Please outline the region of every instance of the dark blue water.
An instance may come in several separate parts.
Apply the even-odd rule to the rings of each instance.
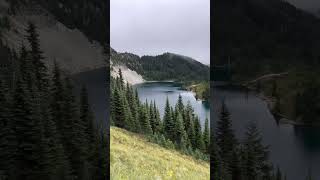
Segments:
[[[148,102],[153,101],[155,101],[159,109],[161,117],[163,117],[165,108],[166,98],[168,97],[170,105],[174,107],[178,99],[180,93],[181,97],[182,95],[183,103],[186,105],[188,101],[189,101],[194,109],[195,113],[200,119],[200,120],[203,126],[206,118],[210,119],[210,110],[209,103],[208,103],[204,101],[199,101],[195,99],[195,96],[193,92],[184,90],[181,89],[181,84],[172,82],[149,82],[147,83],[139,84],[134,86],[137,88],[140,100],[144,102],[147,100]]]
[[[270,152],[271,150],[270,158],[274,165],[280,167],[285,174],[286,172],[288,180],[304,180],[308,173],[309,169],[310,169],[315,180],[320,180],[320,127],[302,127],[286,124],[278,124],[268,109],[266,103],[260,99],[252,92],[247,93],[244,91],[237,89],[216,88],[212,87],[213,91],[212,104],[213,108],[212,119],[211,119],[213,126],[217,119],[217,111],[221,105],[221,102],[224,97],[227,106],[231,114],[231,118],[233,122],[233,127],[238,137],[242,138],[245,130],[245,125],[250,121],[255,121],[260,129],[265,145],[270,145]]]
[[[109,79],[108,77],[107,70],[106,68],[102,68],[98,69],[85,72],[80,73],[73,76],[73,80],[75,81],[76,89],[75,89],[77,94],[80,94],[80,89],[84,84],[88,90],[89,102],[92,110],[95,116],[96,121],[98,126],[104,126],[106,129],[108,126],[107,119],[108,115],[107,112],[109,96],[108,97],[109,91],[109,89],[107,83]]]

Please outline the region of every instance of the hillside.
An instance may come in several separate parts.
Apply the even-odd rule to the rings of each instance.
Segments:
[[[282,0],[218,0],[214,2],[214,18],[215,26],[213,26],[214,35],[214,51],[213,55],[215,60],[214,64],[226,64],[230,56],[234,78],[235,81],[250,79],[256,76],[265,74],[285,71],[290,68],[302,65],[319,66],[320,53],[318,50],[320,46],[320,20],[310,13],[305,12]]]
[[[215,24],[214,29],[214,53],[215,65],[220,65],[227,64],[229,57],[231,61],[232,82],[236,84],[244,84],[260,77],[267,75],[288,72],[284,77],[276,77],[265,80],[258,81],[254,84],[251,84],[251,88],[258,89],[259,93],[262,93],[276,101],[272,111],[280,120],[284,118],[286,122],[290,122],[296,124],[319,124],[320,120],[318,113],[320,109],[316,104],[320,97],[319,89],[320,87],[320,82],[317,80],[320,74],[320,33],[320,19],[310,13],[297,8],[286,1],[280,0],[215,0],[214,10],[215,14],[214,19]]]
[[[138,135],[112,126],[110,129],[111,140],[110,159],[111,179],[137,179],[141,180],[148,179],[191,179],[206,180],[210,179],[210,168],[208,163],[197,161],[192,158],[193,157],[183,155],[175,151],[166,149],[152,143],[147,142],[147,140]]]
[[[181,81],[183,82],[202,81],[209,80],[209,67],[191,58],[171,53],[165,53],[161,55],[155,56],[144,56],[140,57],[134,54],[130,53],[119,53],[112,49],[111,50],[111,61],[112,67],[121,66],[125,66],[141,75],[143,79],[152,81],[171,80]]]
[[[74,2],[68,1],[50,1],[49,5],[47,1],[41,0],[0,0],[0,38],[5,47],[9,47],[17,52],[19,51],[22,44],[28,44],[24,40],[26,26],[29,21],[33,22],[36,26],[39,33],[41,49],[44,53],[46,66],[51,67],[55,59],[61,66],[63,70],[69,73],[77,73],[105,67],[104,43],[106,38],[107,31],[106,25],[102,19],[106,17],[104,13],[106,3],[100,3],[97,1],[78,1]]]

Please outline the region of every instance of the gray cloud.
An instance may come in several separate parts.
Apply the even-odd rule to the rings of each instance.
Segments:
[[[122,52],[131,52],[140,55],[157,55],[166,52],[170,52],[189,56],[203,63],[208,64],[210,63],[210,0],[126,0],[111,0],[111,46],[116,50]]]

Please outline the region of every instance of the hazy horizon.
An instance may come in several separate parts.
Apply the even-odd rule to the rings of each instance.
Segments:
[[[210,0],[164,0],[160,1],[150,0],[111,0],[111,24],[110,28],[111,32],[111,47],[119,52],[127,52],[139,55],[139,56],[150,55],[159,55],[168,52],[190,57],[204,64],[210,65]]]

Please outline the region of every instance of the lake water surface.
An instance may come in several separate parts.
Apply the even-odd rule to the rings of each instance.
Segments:
[[[320,180],[320,127],[302,127],[286,124],[278,124],[269,111],[266,103],[259,98],[252,92],[247,93],[239,89],[231,88],[220,88],[210,87],[213,91],[212,104],[212,123],[213,127],[217,121],[217,113],[221,104],[222,99],[225,99],[226,104],[231,114],[231,118],[233,122],[233,127],[238,137],[242,138],[244,133],[246,124],[251,121],[255,121],[262,134],[265,145],[270,145],[270,152],[271,150],[270,158],[274,165],[280,167],[285,174],[286,172],[288,180],[304,180],[310,168],[313,175],[313,179]]]
[[[73,79],[75,84],[75,91],[78,96],[80,94],[80,90],[83,85],[86,86],[88,93],[88,97],[91,108],[95,116],[95,118],[98,124],[103,126],[108,129],[108,113],[107,109],[109,106],[108,102],[109,100],[108,94],[109,94],[108,82],[109,80],[107,75],[108,75],[106,67],[84,72],[73,75]]]
[[[167,96],[168,97],[170,105],[174,107],[178,99],[179,95],[179,93],[182,97],[184,104],[185,106],[189,100],[190,104],[194,107],[195,113],[199,117],[202,124],[203,126],[204,124],[206,116],[209,120],[210,116],[210,108],[209,103],[208,103],[204,101],[199,101],[195,99],[195,96],[193,92],[184,90],[181,89],[181,84],[172,82],[148,82],[140,84],[134,86],[137,88],[140,100],[145,103],[146,99],[150,104],[150,101],[155,101],[158,108],[160,112],[161,118],[163,118],[166,100]]]

